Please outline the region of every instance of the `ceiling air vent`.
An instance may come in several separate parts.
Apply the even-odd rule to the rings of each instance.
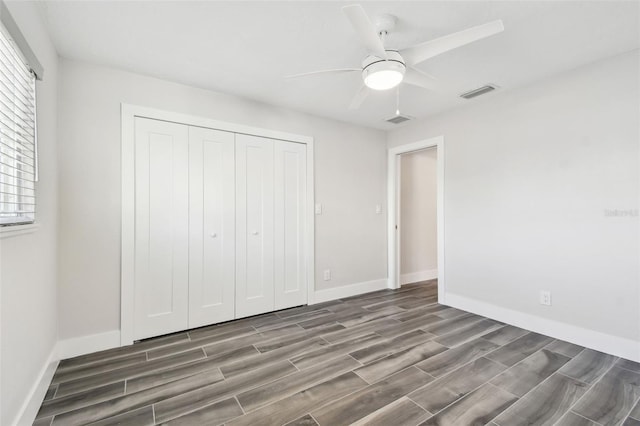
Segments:
[[[396,115],[391,118],[384,120],[387,122],[394,124],[398,124],[411,120],[411,117],[403,115]]]
[[[488,84],[479,88],[466,92],[460,95],[460,97],[466,99],[470,99],[487,93],[493,91],[497,89],[497,86]]]

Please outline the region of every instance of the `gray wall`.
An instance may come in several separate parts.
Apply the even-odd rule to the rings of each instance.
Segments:
[[[59,129],[60,190],[59,299],[60,335],[63,339],[117,330],[120,326],[120,162],[120,102],[128,103],[276,130],[313,136],[315,140],[315,202],[323,204],[323,214],[316,217],[316,290],[386,278],[386,214],[375,214],[375,205],[386,203],[386,136],[384,132],[319,118],[236,97],[190,87],[140,75],[63,59],[60,64]],[[323,269],[332,269],[332,281],[322,281]]]
[[[634,51],[540,81],[527,87],[487,96],[476,104],[414,123],[389,133],[388,147],[444,134],[445,146],[445,268],[447,292],[501,307],[633,340],[640,340],[638,219],[639,169],[639,55]],[[637,216],[606,217],[606,209],[632,210]],[[539,291],[551,290],[553,306],[539,305]]]
[[[24,402],[54,349],[57,339],[56,239],[57,235],[57,165],[56,161],[57,87],[57,54],[44,27],[35,4],[30,2],[7,2],[7,7],[34,52],[45,69],[44,81],[37,82],[39,178],[36,188],[38,198],[36,220],[40,227],[33,233],[0,239],[0,288],[1,292],[0,347],[0,375],[1,379],[0,400],[0,424],[5,425],[13,424]]]

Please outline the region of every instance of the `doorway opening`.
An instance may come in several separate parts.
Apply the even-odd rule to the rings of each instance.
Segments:
[[[399,188],[398,195],[399,203],[398,216],[400,285],[416,284],[437,280],[437,147],[431,147],[425,149],[401,154],[399,164]]]
[[[389,288],[397,289],[404,285],[437,279],[439,304],[445,301],[444,235],[444,138],[440,136],[435,138],[395,147],[388,150],[389,254]]]

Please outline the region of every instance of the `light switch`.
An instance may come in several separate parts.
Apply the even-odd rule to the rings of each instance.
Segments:
[[[381,214],[382,210],[382,208],[380,204],[378,204],[375,206],[375,210],[376,214]]]
[[[321,215],[322,213],[322,204],[318,203],[319,204],[315,204],[315,214],[317,215]]]

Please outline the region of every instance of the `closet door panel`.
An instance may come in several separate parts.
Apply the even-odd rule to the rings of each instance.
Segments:
[[[305,252],[306,182],[306,145],[297,143],[281,141],[274,141],[275,233],[275,310],[301,305],[307,303],[306,259]]]
[[[273,199],[274,195],[273,180],[273,140],[264,138],[237,134],[236,139],[236,304],[236,318],[244,317],[274,310],[274,240],[273,229],[274,223]]]
[[[192,328],[233,319],[235,311],[235,235],[234,231],[235,211],[234,201],[235,193],[235,167],[234,134],[226,132],[194,127],[189,127],[190,226],[189,249],[189,327]]]
[[[188,126],[154,120],[135,118],[135,189],[136,193],[135,218],[135,269],[134,338],[139,339],[169,333],[187,328],[188,322],[188,204]]]

